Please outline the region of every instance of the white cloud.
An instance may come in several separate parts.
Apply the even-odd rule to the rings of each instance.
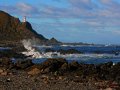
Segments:
[[[34,10],[33,7],[27,4],[23,3],[19,3],[16,5],[18,9],[24,12],[30,12]]]
[[[39,12],[37,8],[29,4],[24,3],[20,2],[22,3],[17,3],[15,7],[16,7],[18,12],[19,12],[23,15],[33,15]]]
[[[16,5],[12,6],[0,6],[1,9],[1,7],[7,10],[15,13],[21,15],[25,15],[34,18],[55,18],[53,19],[57,22],[53,23],[47,23],[45,24],[64,27],[65,26],[76,27],[76,28],[81,26],[85,26],[85,25],[89,27],[105,27],[116,26],[120,26],[120,20],[119,22],[120,16],[120,4],[116,2],[113,0],[99,0],[99,4],[100,3],[102,7],[98,7],[92,0],[67,0],[68,2],[71,6],[67,8],[60,8],[48,5],[42,4],[38,7],[25,3],[17,3]],[[75,18],[81,19],[80,22],[70,22],[64,23],[64,21],[59,21],[59,18],[63,18],[70,19],[70,18],[77,19]],[[58,0],[58,2],[62,1],[60,0]]]

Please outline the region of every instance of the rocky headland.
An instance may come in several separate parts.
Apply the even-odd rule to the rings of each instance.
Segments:
[[[13,46],[17,45],[16,46],[21,44],[21,40],[25,39],[28,40],[26,39],[31,39],[32,41],[36,41],[36,43],[41,44],[56,44],[61,43],[59,42],[54,38],[50,39],[50,40],[46,38],[42,35],[37,33],[32,27],[30,23],[28,21],[24,22],[21,22],[19,19],[19,18],[14,17],[7,13],[3,11],[0,11],[0,46]]]

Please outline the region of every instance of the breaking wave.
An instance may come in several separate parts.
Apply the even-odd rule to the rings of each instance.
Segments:
[[[23,40],[22,42],[24,46],[27,50],[26,52],[22,52],[22,54],[25,54],[27,56],[31,56],[33,58],[52,58],[56,56],[60,56],[60,54],[56,52],[50,52],[46,53],[44,52],[45,48],[49,48],[52,46],[41,46],[33,45],[30,40]],[[37,51],[36,49],[37,47]]]
[[[34,59],[41,59],[45,58],[43,59],[47,58],[45,59],[50,58],[64,58],[68,60],[75,60],[83,62],[91,63],[95,63],[93,62],[97,63],[108,62],[108,61],[119,62],[120,58],[120,55],[115,56],[114,54],[95,54],[91,53],[85,54],[64,54],[66,55],[61,54],[58,52],[47,52],[46,54],[45,49],[48,48],[52,48],[52,46],[43,46],[45,45],[39,46],[35,45],[30,41],[32,40],[23,40],[22,42],[24,46],[27,50],[28,51],[24,52],[21,53],[27,55],[25,56],[30,56]]]
[[[42,57],[40,53],[41,52],[36,51],[35,48],[32,47],[32,44],[30,40],[23,40],[22,43],[27,50],[26,52],[22,52],[22,54],[25,54],[27,56],[32,56],[32,58],[41,58]]]

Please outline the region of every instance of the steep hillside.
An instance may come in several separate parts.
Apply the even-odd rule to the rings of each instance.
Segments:
[[[47,41],[47,39],[43,36],[42,35],[37,33],[37,32],[33,30],[31,24],[28,22],[20,22],[20,21],[19,19],[14,17],[3,11],[0,11],[0,45],[1,43],[14,42],[18,42],[24,39],[30,39],[35,38],[41,41]]]

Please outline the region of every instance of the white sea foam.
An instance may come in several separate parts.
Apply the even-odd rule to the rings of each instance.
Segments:
[[[34,58],[41,58],[42,57],[41,54],[32,47],[32,44],[30,40],[23,40],[22,43],[27,50],[26,52],[22,52],[22,54],[25,54],[27,56],[32,56]]]
[[[64,54],[66,55],[61,55],[59,56],[67,59],[70,60],[83,60],[84,61],[89,60],[102,59],[109,59],[107,60],[112,59],[116,59],[120,58],[120,56],[116,56],[113,54]]]
[[[26,52],[22,52],[22,54],[25,54],[27,56],[32,56],[32,58],[52,58],[56,56],[58,56],[56,57],[60,56],[60,54],[56,52],[52,52],[44,53],[44,48],[47,48],[45,47],[49,48],[52,46],[40,46],[32,45],[31,41],[29,40],[23,40],[22,42],[24,46],[27,50]],[[34,47],[40,48],[38,50],[40,51],[37,51]]]
[[[120,55],[116,56],[113,54],[91,54],[93,53],[89,54],[67,54],[63,55],[57,52],[50,52],[46,53],[44,52],[44,48],[52,48],[52,46],[37,46],[32,44],[30,40],[23,40],[22,42],[24,46],[27,50],[26,52],[21,52],[27,56],[32,56],[32,58],[54,58],[55,57],[56,58],[61,57],[62,58],[66,58],[68,60],[84,60],[84,61],[88,60],[103,59],[116,59],[120,58]],[[35,49],[36,47],[37,49],[38,50]]]

